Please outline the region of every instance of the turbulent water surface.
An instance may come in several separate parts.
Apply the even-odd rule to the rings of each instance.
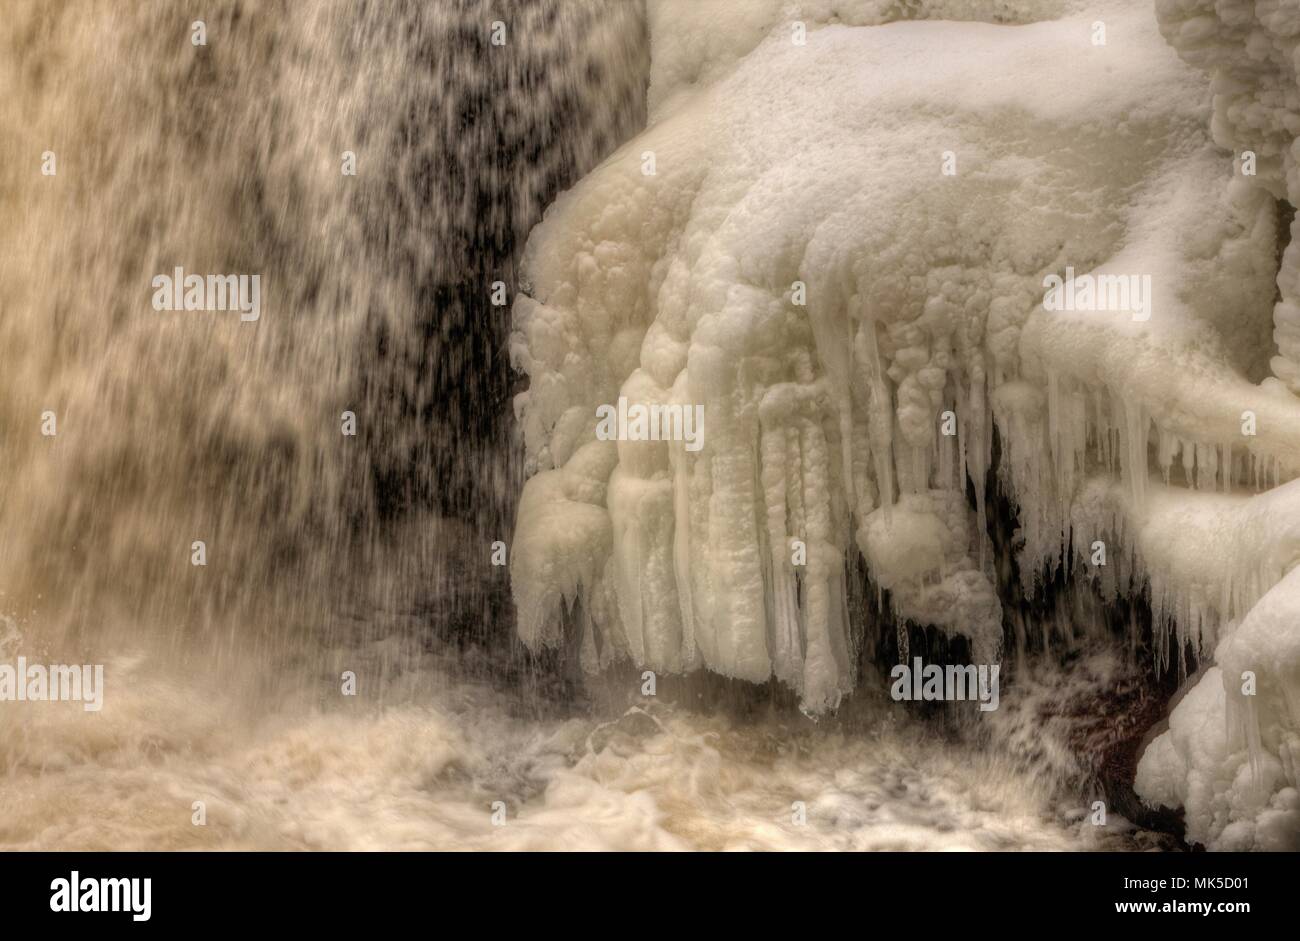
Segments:
[[[0,827],[0,839],[7,848],[168,849],[862,849],[891,850],[1122,849],[1168,845],[1119,821],[1101,829],[1086,822],[1086,806],[1056,797],[1004,757],[940,738],[924,726],[876,714],[873,721],[826,729],[767,709],[741,715],[659,702],[538,712],[537,704],[488,683],[464,680],[465,661],[426,653],[400,654],[388,643],[337,653],[336,662],[372,675],[386,662],[391,673],[381,694],[343,705],[300,675],[288,691],[284,672],[214,677],[199,670],[158,669],[146,653],[125,653],[107,664],[116,680],[113,707],[90,729],[75,704],[52,708],[4,735],[0,756],[7,771],[1,790],[8,810]],[[207,826],[191,825],[193,801],[206,804]],[[504,824],[494,825],[491,814],[503,804]]]

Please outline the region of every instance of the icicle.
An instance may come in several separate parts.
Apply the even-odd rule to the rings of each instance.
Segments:
[[[887,515],[894,501],[895,484],[893,446],[894,411],[891,396],[880,359],[874,316],[868,314],[864,330],[868,344],[871,366],[871,396],[869,430],[874,467],[879,490],[879,500],[884,511]]]
[[[766,510],[768,579],[771,594],[773,674],[797,691],[802,691],[803,655],[799,638],[799,614],[794,570],[791,557],[792,539],[787,528],[787,492],[790,486],[787,476],[787,432],[781,424],[769,423],[766,414],[761,435],[760,471]]]
[[[840,441],[840,450],[843,478],[842,485],[851,505],[856,505],[852,456],[854,436],[853,421],[852,390],[849,376],[841,376],[842,390],[837,399]],[[854,345],[852,319],[846,318],[848,350],[853,351]]]
[[[835,596],[834,586],[843,582],[835,576],[842,572],[843,559],[834,547],[829,488],[824,485],[830,470],[830,455],[824,431],[818,421],[802,418],[799,423],[800,445],[810,471],[803,476],[804,502],[808,510],[808,563],[804,581],[805,591],[802,608],[805,644],[802,706],[817,711],[838,705],[841,693],[837,685],[845,666],[836,655],[836,649],[844,650],[847,646],[844,638],[833,635],[832,631],[842,629],[838,615],[845,602],[842,596]]]
[[[976,503],[977,528],[979,535],[979,566],[981,571],[986,571],[989,563],[986,547],[987,539],[987,514],[985,490],[991,459],[992,410],[987,400],[985,371],[982,364],[977,366],[971,378],[970,395],[971,426],[978,431],[969,441],[970,452],[966,462],[971,474]]]
[[[1173,460],[1179,449],[1179,442],[1177,437],[1162,427],[1157,426],[1158,438],[1157,460],[1161,469],[1165,485],[1169,488],[1171,481],[1171,471]]]
[[[1197,464],[1196,489],[1201,490],[1217,490],[1218,453],[1216,448],[1212,445],[1198,443],[1195,447]]]
[[[646,662],[646,649],[643,620],[644,610],[641,589],[641,574],[643,566],[643,536],[639,518],[633,509],[626,512],[612,511],[613,533],[613,559],[617,581],[618,610],[630,651],[635,663],[642,664]],[[623,471],[616,466],[610,480],[611,504]]]
[[[698,664],[698,650],[695,639],[695,613],[690,572],[691,552],[690,497],[690,458],[685,450],[684,443],[676,441],[669,444],[669,453],[673,479],[674,532],[673,537],[673,566],[681,616],[683,669],[691,670]]]
[[[942,489],[952,489],[961,490],[960,481],[957,469],[956,436],[942,434],[941,422],[936,424],[934,431],[937,438],[938,464],[938,477],[937,486]],[[952,409],[951,403],[945,400],[944,406],[946,411]]]
[[[1148,452],[1150,423],[1141,405],[1136,403],[1128,404],[1113,395],[1112,402],[1118,402],[1123,415],[1121,430],[1125,453],[1120,470],[1128,482],[1130,498],[1134,507],[1139,509],[1144,506],[1148,477]]]

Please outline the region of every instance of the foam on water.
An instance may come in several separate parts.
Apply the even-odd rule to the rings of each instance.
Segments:
[[[1083,822],[1084,810],[1058,800],[1004,756],[941,739],[924,725],[884,716],[865,733],[773,714],[749,717],[644,701],[539,715],[516,693],[464,679],[463,665],[445,655],[407,651],[395,671],[392,644],[335,652],[365,676],[389,662],[387,688],[360,701],[321,695],[323,676],[260,673],[255,666],[224,677],[155,669],[147,653],[122,654],[107,665],[117,682],[101,720],[89,728],[74,704],[48,704],[17,719],[0,711],[0,803],[11,809],[0,822],[0,845],[7,849],[571,849],[575,850],[792,849],[963,850],[1133,848],[1151,839],[1113,815],[1106,828]],[[191,823],[195,800],[206,803],[207,827]],[[505,826],[492,825],[492,804],[507,805]],[[792,804],[806,802],[806,825],[795,825]]]

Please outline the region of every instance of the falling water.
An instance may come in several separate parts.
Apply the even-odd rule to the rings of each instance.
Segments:
[[[208,0],[200,14],[168,0],[8,0],[0,26],[0,206],[0,659],[106,664],[105,710],[91,717],[73,704],[0,711],[0,804],[0,845],[21,848],[684,848],[1068,847],[1112,837],[1081,835],[1051,786],[936,729],[879,711],[867,696],[834,721],[813,725],[767,689],[738,690],[702,677],[666,685],[654,707],[633,704],[636,678],[617,676],[577,697],[564,666],[530,660],[512,644],[506,568],[490,564],[493,543],[508,538],[521,476],[509,404],[516,385],[505,354],[508,308],[493,305],[493,282],[517,290],[516,257],[548,202],[644,125],[648,56],[643,10],[636,0],[319,0]],[[261,318],[246,324],[234,312],[154,310],[152,278],[175,270],[261,275]],[[516,825],[493,828],[488,809],[501,800]],[[193,44],[192,18],[203,15],[207,44]],[[802,800],[813,824],[796,826],[790,808]],[[343,673],[355,674],[358,696],[340,696]],[[205,803],[209,825],[192,825],[193,801]],[[506,44],[490,43],[495,20],[506,24]]]
[[[274,653],[335,632],[356,607],[414,608],[450,588],[437,575],[459,551],[477,556],[507,529],[519,481],[508,442],[512,379],[505,352],[507,310],[490,303],[493,281],[514,289],[516,253],[547,202],[644,121],[645,44],[635,3],[512,3],[509,46],[490,47],[491,3],[259,3],[225,0],[205,6],[207,45],[192,45],[189,12],[167,2],[11,4],[5,25],[5,232],[0,433],[5,479],[0,501],[7,613],[34,628],[104,639],[118,626],[133,641],[151,633],[175,644],[216,635],[224,649]],[[221,312],[156,312],[150,279],[180,266],[187,272],[260,273],[264,310],[255,324]],[[193,540],[207,544],[207,566],[190,565]],[[56,176],[36,172],[44,152],[55,154]],[[55,437],[39,434],[46,410],[58,421]],[[356,437],[342,434],[343,413],[356,415]],[[356,176],[343,174],[346,152],[355,154]]]

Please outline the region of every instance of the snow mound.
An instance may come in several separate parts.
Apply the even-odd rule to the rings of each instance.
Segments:
[[[1147,801],[1186,809],[1187,839],[1216,850],[1293,850],[1300,847],[1300,792],[1297,788],[1297,771],[1300,767],[1300,714],[1296,709],[1296,692],[1300,687],[1300,569],[1294,569],[1256,604],[1216,651],[1217,665],[1207,670],[1174,708],[1167,729],[1147,748],[1138,767],[1135,788]]]
[[[652,0],[648,7],[651,34],[654,40],[649,102],[652,115],[661,115],[681,106],[680,96],[689,95],[717,81],[767,38],[778,31],[793,42],[797,34],[828,25],[873,26],[901,20],[947,20],[998,23],[1023,23],[1056,18],[1084,4],[1078,0],[802,0],[793,4],[786,0],[748,0],[732,3],[702,3],[697,0]]]
[[[1300,84],[1297,80],[1300,43],[1300,7],[1290,0],[1259,0],[1253,3],[1230,4],[1205,0],[1157,0],[1156,8],[1162,33],[1184,59],[1212,76],[1214,139],[1238,158],[1237,172],[1277,197],[1300,206]],[[1273,313],[1278,354],[1270,364],[1275,375],[1300,394],[1300,241],[1294,220],[1291,237],[1277,281],[1281,296]],[[1253,155],[1253,172],[1247,154]]]

